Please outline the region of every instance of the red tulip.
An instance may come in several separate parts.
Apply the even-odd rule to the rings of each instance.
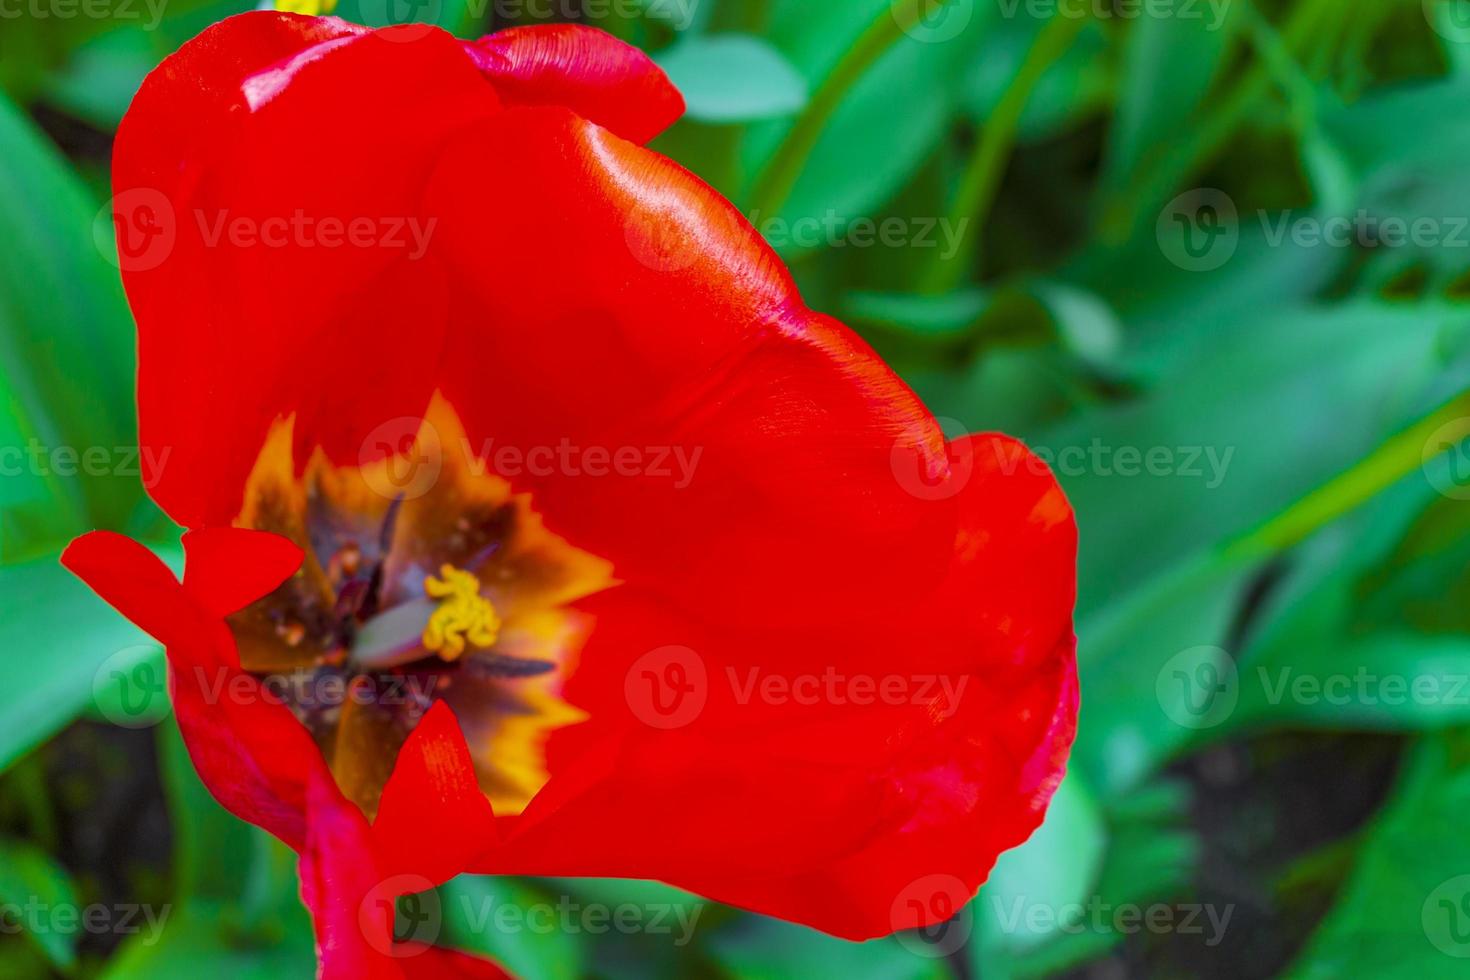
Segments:
[[[646,56],[595,30],[567,26],[511,30],[469,44],[420,26],[371,32],[333,19],[255,12],[209,28],[148,77],[119,132],[114,169],[120,257],[140,336],[139,409],[143,445],[164,464],[150,492],[188,532],[182,585],[138,544],[101,532],[75,542],[65,563],[168,648],[178,719],[200,775],[223,805],[298,849],[327,975],[394,975],[443,953],[391,947],[389,899],[469,872],[652,878],[849,938],[865,938],[942,920],[978,889],[997,855],[1034,831],[1061,776],[1075,728],[1075,523],[1055,480],[1019,443],[992,434],[950,441],[908,388],[845,326],[805,308],[781,262],[725,200],[687,172],[643,145],[682,112],[681,97]]]

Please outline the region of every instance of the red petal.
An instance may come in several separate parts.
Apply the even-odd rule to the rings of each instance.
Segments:
[[[271,533],[232,528],[215,528],[186,532],[182,539],[187,558],[184,586],[208,612],[219,617],[229,616],[272,592],[299,568],[304,556],[300,548],[288,539]]]
[[[578,24],[521,26],[491,34],[467,45],[472,57],[493,82],[507,105],[561,105],[629,140],[646,144],[684,114],[684,100],[662,70],[644,52],[598,29]]]
[[[309,735],[287,708],[272,700],[255,679],[238,670],[232,639],[218,613],[206,610],[151,552],[131,539],[107,532],[96,532],[75,540],[63,555],[63,563],[117,609],[165,645],[171,671],[174,710],[194,764],[211,793],[232,813],[273,833],[298,850],[305,839],[304,788],[309,773],[326,767]],[[216,584],[227,580],[230,569],[247,565],[261,539],[215,531],[191,558],[190,578]],[[243,593],[212,586],[204,593],[215,600],[240,598]],[[244,581],[260,584],[270,579],[258,568],[244,572]],[[223,546],[228,541],[247,544],[238,554]],[[269,547],[273,559],[279,556],[274,546]]]
[[[659,587],[679,604],[723,618],[782,623],[843,622],[900,608],[938,582],[949,559],[955,503],[917,498],[894,477],[894,458],[921,470],[943,467],[942,435],[922,405],[862,341],[841,325],[805,310],[780,262],[730,204],[672,162],[559,109],[517,109],[448,148],[429,193],[451,279],[460,288],[442,386],[465,419],[472,449],[532,493],[549,526],[578,547],[611,560],[620,578]],[[589,476],[559,463],[535,472],[536,454],[556,454],[560,447],[634,453],[641,465],[628,475]],[[513,196],[478,178],[486,160],[524,177]],[[523,462],[511,470],[499,463],[507,451]]]
[[[441,700],[427,712],[401,750],[392,774],[384,789],[372,831],[384,870],[389,874],[419,874],[438,885],[464,870],[472,858],[493,844],[495,837],[494,814],[486,797],[479,788],[470,752],[452,710]]]
[[[308,833],[300,865],[302,898],[313,917],[317,938],[320,980],[399,980],[404,974],[399,962],[392,957],[394,902],[402,891],[400,885],[380,875],[374,861],[371,832],[360,810],[344,799],[329,774],[314,774],[307,789]]]
[[[262,13],[229,19],[186,46],[148,79],[119,133],[114,164],[117,215],[125,243],[141,225],[162,226],[160,255],[123,259],[123,272],[140,336],[139,410],[142,441],[165,464],[152,493],[184,526],[227,525],[238,512],[243,481],[273,420],[297,412],[300,441],[325,443],[337,459],[356,461],[372,428],[395,417],[422,414],[433,385],[446,292],[419,201],[427,171],[447,134],[499,112],[499,98],[456,40],[436,30],[409,40],[343,26]],[[245,52],[212,61],[220,50]]]
[[[480,870],[551,868],[556,874],[653,875],[699,893],[857,939],[918,925],[938,906],[903,900],[937,877],[953,892],[937,905],[957,909],[980,886],[998,854],[1022,842],[1038,825],[1062,773],[1077,721],[1077,686],[1071,619],[1077,538],[1071,512],[1051,475],[1018,444],[1002,437],[976,437],[952,446],[953,476],[935,487],[955,499],[962,515],[947,582],[907,615],[860,628],[727,634],[675,620],[656,599],[641,603],[635,590],[623,589],[584,603],[599,621],[567,694],[592,720],[558,735],[552,746],[552,780]],[[771,676],[785,680],[830,669],[847,678],[909,678],[913,695],[929,675],[949,684],[942,701],[877,703],[763,701],[754,685]],[[688,646],[685,678],[700,677],[702,708],[683,725],[663,732],[649,727],[647,709],[625,684],[647,652],[664,643]],[[693,828],[722,842],[723,850],[702,844]]]

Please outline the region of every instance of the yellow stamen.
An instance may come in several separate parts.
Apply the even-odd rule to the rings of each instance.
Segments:
[[[495,643],[501,624],[493,605],[479,592],[481,583],[474,574],[446,564],[441,567],[440,578],[428,577],[424,583],[428,597],[445,600],[431,616],[422,634],[422,645],[446,661],[456,661],[463,653],[467,643],[479,648],[488,648]]]
[[[332,13],[337,5],[336,0],[275,0],[274,7],[278,11],[316,16],[320,16]]]

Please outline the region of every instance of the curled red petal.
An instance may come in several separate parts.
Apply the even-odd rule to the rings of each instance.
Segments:
[[[473,761],[455,715],[446,703],[439,701],[430,708],[400,751],[392,773],[384,789],[372,832],[385,873],[421,875],[438,885],[464,870],[471,859],[493,844],[496,831],[492,807],[477,783]]]
[[[684,99],[665,74],[643,51],[591,26],[566,24],[517,27],[491,34],[467,45],[467,49],[486,76],[492,80],[507,105],[561,105],[633,142],[646,143],[675,122],[685,111]]]
[[[271,533],[235,528],[212,528],[186,532],[182,539],[186,555],[184,587],[210,613],[222,617],[235,613],[268,594],[288,578],[299,568],[304,556],[300,548],[288,539]]]
[[[95,532],[75,540],[63,555],[63,563],[113,606],[164,644],[171,671],[171,691],[175,713],[192,759],[204,783],[221,804],[241,818],[262,827],[298,850],[305,841],[304,787],[310,773],[326,766],[306,730],[285,707],[272,699],[254,678],[239,671],[230,633],[217,612],[209,611],[146,547],[111,532]],[[194,577],[206,582],[225,582],[231,569],[258,557],[259,538],[227,535],[194,552]],[[281,567],[277,564],[264,579],[246,572],[244,580],[259,585]],[[205,593],[216,599],[240,595],[211,587]],[[280,557],[273,546],[268,546],[271,562]],[[243,550],[221,547],[227,539]]]

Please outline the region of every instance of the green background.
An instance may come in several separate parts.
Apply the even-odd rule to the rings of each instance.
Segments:
[[[600,0],[505,3],[428,0],[419,13],[464,37],[550,12],[580,17],[650,50],[689,96],[690,116],[656,144],[734,200],[784,254],[811,305],[851,323],[918,389],[950,434],[1000,429],[1024,438],[1056,466],[1081,524],[1079,631],[1084,710],[1072,768],[1046,823],[934,943],[908,936],[856,946],[640,882],[460,879],[441,894],[440,939],[493,954],[526,978],[686,976],[777,977],[1446,977],[1470,975],[1470,456],[1470,13],[1464,0],[951,0],[916,25],[886,0]],[[146,500],[130,467],[133,337],[102,212],[111,135],[143,75],[173,48],[242,3],[117,1],[9,0],[0,14],[0,448],[43,447],[45,465],[7,459],[0,493],[0,902],[75,908],[141,903],[168,916],[160,934],[2,923],[0,975],[129,978],[307,976],[312,953],[289,854],[216,807],[195,779],[159,692],[160,653],[55,564],[68,538],[97,525],[128,531],[175,560],[177,533]],[[690,941],[654,930],[475,928],[462,909],[560,905],[698,914]],[[63,448],[106,450],[108,476],[70,476]],[[386,5],[367,0],[338,14],[382,24]]]

